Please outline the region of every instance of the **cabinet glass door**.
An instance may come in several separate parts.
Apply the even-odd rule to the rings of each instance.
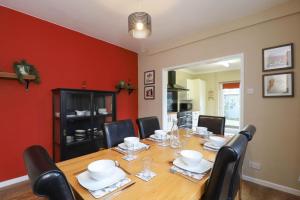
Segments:
[[[114,105],[114,98],[113,94],[94,93],[93,103],[94,107],[93,111],[94,115],[93,120],[93,136],[97,147],[102,149],[105,145],[103,140],[104,132],[104,123],[111,122],[115,120],[115,109],[113,105]]]
[[[65,115],[65,129],[63,130],[65,138],[65,143],[68,145],[73,145],[90,141],[91,137],[90,133],[92,128],[91,120],[93,113],[91,113],[91,93],[83,92],[66,92],[64,97],[65,105],[64,111]]]

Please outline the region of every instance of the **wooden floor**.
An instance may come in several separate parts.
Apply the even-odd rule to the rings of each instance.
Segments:
[[[282,192],[261,186],[248,182],[244,181],[243,184],[242,200],[300,200],[300,197],[299,197]],[[45,198],[40,198],[34,195],[31,191],[30,185],[28,181],[21,183],[3,188],[0,189],[0,200],[34,200],[43,199]]]

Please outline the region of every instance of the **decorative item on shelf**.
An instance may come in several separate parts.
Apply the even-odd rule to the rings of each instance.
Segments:
[[[121,90],[125,89],[123,90],[127,90],[129,95],[135,90],[135,89],[132,84],[129,83],[129,80],[127,84],[124,80],[121,80],[115,87],[117,91],[115,92],[119,93]]]
[[[82,89],[86,89],[87,87],[87,81],[82,81],[81,83],[81,87]]]
[[[32,80],[34,83],[39,84],[40,82],[40,77],[38,72],[36,68],[32,65],[26,62],[26,60],[22,60],[19,62],[15,62],[13,65],[13,67],[15,71],[17,78],[21,84],[25,84],[26,88],[27,91],[28,89],[30,80]],[[34,76],[34,79],[30,79],[26,78],[28,76]]]

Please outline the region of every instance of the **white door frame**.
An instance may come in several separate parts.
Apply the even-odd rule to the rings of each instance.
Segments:
[[[184,68],[197,64],[202,64],[215,62],[223,59],[227,59],[231,57],[235,57],[239,56],[241,58],[240,79],[240,92],[241,90],[240,99],[240,124],[240,128],[243,128],[244,124],[244,53],[238,53],[240,54],[236,54],[217,58],[205,60],[197,62],[182,65],[163,68],[161,73],[162,73],[162,110],[161,117],[162,115],[162,126],[165,131],[167,128],[168,119],[167,112],[167,89],[168,75],[168,71],[177,69]]]

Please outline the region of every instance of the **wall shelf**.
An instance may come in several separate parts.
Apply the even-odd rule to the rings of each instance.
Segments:
[[[13,79],[17,79],[17,77],[16,73],[4,72],[0,72],[0,78]],[[35,80],[36,77],[33,75],[24,75],[24,80]]]
[[[0,72],[0,78],[9,79],[18,79],[16,73],[4,72]],[[29,82],[35,80],[36,78],[36,76],[32,75],[24,75],[23,77],[26,83],[25,86],[27,92],[29,87]]]

